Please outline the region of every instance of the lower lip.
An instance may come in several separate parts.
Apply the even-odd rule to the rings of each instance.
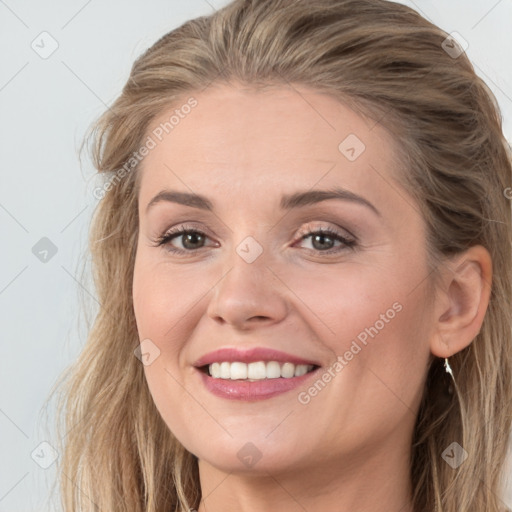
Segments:
[[[281,394],[294,389],[305,383],[309,379],[317,373],[320,368],[316,369],[300,377],[284,378],[266,379],[252,382],[239,380],[230,380],[212,377],[198,369],[204,384],[211,393],[222,398],[235,400],[248,401],[264,400]]]

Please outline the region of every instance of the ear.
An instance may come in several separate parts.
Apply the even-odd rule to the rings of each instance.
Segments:
[[[489,253],[482,245],[472,247],[463,253],[454,257],[442,272],[441,282],[437,287],[435,305],[434,328],[430,343],[431,352],[436,356],[443,358],[447,358],[465,348],[470,344],[480,331],[489,302],[491,292],[492,274],[492,261]]]

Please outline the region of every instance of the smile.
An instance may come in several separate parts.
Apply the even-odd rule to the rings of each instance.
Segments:
[[[277,361],[262,361],[247,363],[237,361],[233,362],[223,361],[225,362],[215,362],[203,368],[207,368],[209,375],[214,378],[229,380],[240,380],[257,381],[267,379],[287,378],[299,377],[306,374],[314,369],[316,365],[296,364],[289,362],[281,363]]]
[[[206,389],[215,396],[225,399],[240,401],[257,401],[269,399],[292,390],[301,386],[305,387],[306,383],[318,373],[321,367],[313,365],[294,365],[290,363],[285,363],[281,365],[275,361],[264,362],[260,361],[248,364],[236,362],[230,362],[215,363],[195,369]],[[229,377],[215,376],[209,375],[212,367],[214,374],[224,371],[225,376],[229,370]],[[265,377],[261,377],[263,370],[263,364],[265,368]],[[279,369],[280,376],[276,376]],[[254,369],[250,370],[252,364]]]

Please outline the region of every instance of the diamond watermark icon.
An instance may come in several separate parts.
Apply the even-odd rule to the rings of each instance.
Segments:
[[[134,355],[142,362],[144,366],[148,366],[152,364],[160,355],[160,350],[156,344],[149,339],[144,339],[134,351]]]
[[[349,134],[338,146],[339,151],[350,161],[353,162],[365,151],[366,147],[364,143],[354,134]]]
[[[443,452],[441,456],[450,466],[454,469],[458,468],[468,457],[468,453],[464,450],[462,446],[456,442],[452,442]]]
[[[263,250],[262,246],[256,241],[252,236],[247,237],[237,246],[236,251],[239,255],[243,259],[248,263],[252,263],[262,254]]]
[[[56,245],[47,237],[42,237],[32,248],[32,252],[41,262],[46,263],[56,254],[58,250]]]
[[[237,453],[239,459],[245,466],[250,467],[254,466],[262,457],[261,451],[251,442],[247,442]]]
[[[42,469],[46,469],[50,467],[55,461],[58,457],[58,452],[47,441],[43,441],[31,452],[31,457]]]
[[[56,39],[52,35],[45,31],[43,31],[32,41],[31,46],[34,51],[43,59],[47,59],[58,49],[59,45]]]
[[[460,33],[454,31],[443,41],[441,45],[444,51],[453,59],[457,59],[460,55],[466,51],[470,44],[464,39]]]

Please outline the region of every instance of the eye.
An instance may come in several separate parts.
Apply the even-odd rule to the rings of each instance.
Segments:
[[[184,225],[183,225],[166,232],[155,241],[155,247],[164,246],[167,251],[178,254],[192,253],[204,247],[204,242],[208,237],[203,231]],[[305,233],[300,235],[300,242],[311,238],[312,249],[306,249],[322,254],[329,254],[338,253],[347,249],[355,248],[356,240],[351,237],[349,238],[337,231],[330,228],[323,227],[315,230],[310,230]],[[181,239],[182,248],[174,247],[171,243],[174,239]],[[340,244],[336,247],[332,247],[335,242]]]
[[[319,252],[322,254],[329,254],[338,253],[347,249],[354,248],[356,244],[356,241],[353,237],[349,238],[335,230],[323,227],[315,230],[311,230],[301,236],[301,240],[311,239],[311,244],[314,249],[308,249]],[[340,242],[337,248],[332,247],[335,241]]]
[[[173,253],[179,253],[192,252],[202,248],[200,244],[203,243],[206,238],[208,238],[206,234],[198,229],[194,229],[185,225],[183,225],[168,231],[156,240],[155,246],[165,246],[165,249]],[[182,248],[177,248],[172,246],[171,243],[175,238],[182,239]]]

